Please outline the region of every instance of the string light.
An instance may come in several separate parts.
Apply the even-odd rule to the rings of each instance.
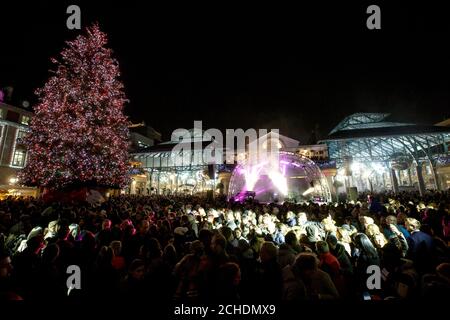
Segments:
[[[35,109],[35,114],[30,124],[31,131],[25,140],[28,151],[28,162],[20,174],[20,181],[27,185],[42,186],[50,188],[60,188],[72,185],[94,184],[103,186],[124,187],[127,183],[129,134],[128,129],[128,121],[123,112],[124,105],[127,101],[123,85],[119,80],[120,75],[118,62],[112,56],[112,50],[105,47],[107,43],[107,35],[100,30],[97,24],[87,29],[87,34],[78,36],[75,40],[67,42],[67,47],[62,50],[60,60],[52,58],[57,67],[43,88],[36,90],[39,101]]]

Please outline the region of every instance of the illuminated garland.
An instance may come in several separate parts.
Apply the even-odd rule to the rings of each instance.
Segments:
[[[127,118],[123,113],[124,102],[127,102],[123,85],[118,79],[120,74],[118,63],[112,56],[112,50],[105,47],[107,40],[106,34],[100,31],[99,26],[95,25],[87,29],[87,34],[78,36],[75,40],[67,42],[67,46],[61,53],[61,60],[51,59],[58,67],[43,88],[36,90],[39,100],[38,105],[34,107],[35,114],[30,124],[31,133],[24,140],[28,150],[28,162],[19,177],[22,184],[40,186],[57,189],[73,185],[92,185],[124,187],[127,183],[129,135]]]

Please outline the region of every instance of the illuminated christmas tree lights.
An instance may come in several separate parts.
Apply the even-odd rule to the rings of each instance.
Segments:
[[[128,182],[128,151],[129,141],[128,120],[123,113],[124,103],[127,102],[123,85],[119,80],[119,64],[112,56],[112,50],[105,47],[108,36],[95,25],[87,29],[87,33],[67,42],[67,47],[62,50],[60,60],[52,59],[58,68],[42,89],[35,90],[40,102],[34,107],[35,115],[30,124],[31,131],[24,142],[28,150],[27,164],[20,175],[20,180],[23,184],[58,189],[74,186],[97,186],[124,187]]]

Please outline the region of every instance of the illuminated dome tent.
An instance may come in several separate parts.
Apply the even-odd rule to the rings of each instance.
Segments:
[[[285,152],[279,151],[278,165],[273,166],[268,161],[252,165],[245,161],[235,167],[231,177],[228,197],[237,201],[243,201],[246,197],[251,196],[260,202],[291,201],[302,202],[311,200],[321,202],[326,202],[331,201],[331,194],[325,177],[318,166],[311,160],[305,157],[289,152]]]

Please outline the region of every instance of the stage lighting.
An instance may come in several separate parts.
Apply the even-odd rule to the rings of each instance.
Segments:
[[[305,196],[313,192],[314,192],[315,189],[313,188],[315,187],[312,187],[308,188],[305,192],[304,191],[302,195]]]
[[[273,170],[269,172],[269,177],[272,181],[275,187],[284,195],[286,195],[288,192],[286,177],[284,177],[280,172]]]

